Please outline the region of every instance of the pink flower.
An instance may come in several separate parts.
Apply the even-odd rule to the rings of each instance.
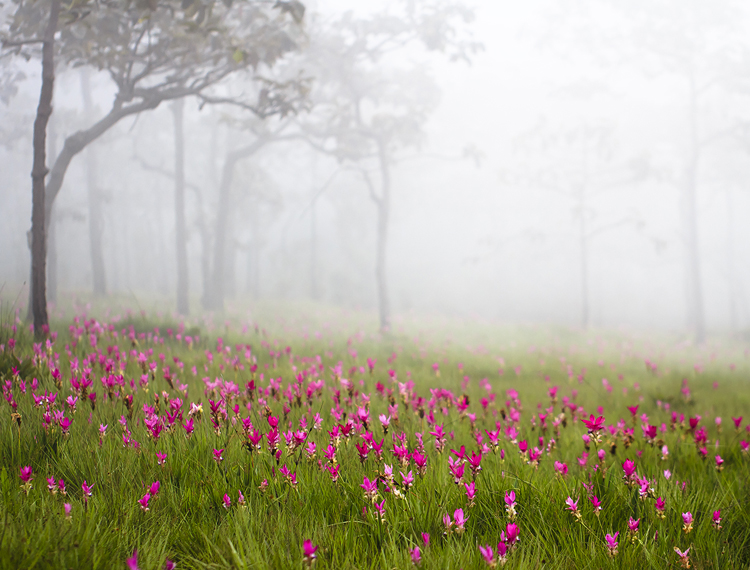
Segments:
[[[639,525],[640,519],[634,519],[630,517],[627,524],[628,524],[629,531],[633,534],[637,533]]]
[[[21,480],[25,483],[30,483],[31,480],[33,480],[33,470],[31,466],[20,467],[20,476]]]
[[[421,534],[423,541],[425,549],[426,548],[429,546],[430,540],[430,535],[427,533],[422,532]]]
[[[583,423],[585,424],[588,429],[589,433],[594,433],[594,434],[603,429],[605,419],[602,415],[595,419],[593,413],[588,420],[582,418]]]
[[[228,510],[231,506],[231,500],[229,496],[225,493],[223,497],[223,504],[224,508]]]
[[[160,483],[157,479],[157,481],[153,482],[150,487],[149,489],[149,493],[152,497],[157,495],[159,491],[160,487]]]
[[[72,507],[70,503],[64,503],[64,510],[65,518],[69,520],[72,518],[71,515]]]
[[[515,545],[518,541],[520,532],[518,525],[514,524],[515,523],[511,523],[506,526],[506,543],[511,546]]]
[[[689,568],[690,566],[688,557],[688,553],[690,549],[690,547],[687,548],[684,552],[680,551],[677,547],[674,547],[675,552],[677,553],[681,560],[680,561],[683,568]]]
[[[558,462],[560,461],[555,461],[554,464],[554,468],[557,474],[561,476],[563,476],[567,475],[568,471],[568,466],[564,463]]]
[[[608,552],[611,557],[614,557],[617,553],[618,544],[617,539],[620,531],[614,533],[614,535],[608,534],[605,535],[605,539],[607,544]]]
[[[421,561],[421,552],[419,547],[415,546],[414,548],[409,551],[410,553],[411,558],[414,565],[419,565]]]
[[[368,477],[365,476],[363,482],[360,486],[364,490],[365,498],[369,500],[374,501],[376,494],[377,494],[378,480],[377,478],[371,481]]]
[[[721,457],[720,455],[716,455],[715,458],[716,465],[716,469],[719,471],[723,470],[723,465],[724,461]]]
[[[316,558],[316,553],[319,547],[320,546],[313,546],[311,539],[305,539],[303,543],[303,552],[304,562],[310,567]]]
[[[84,495],[84,502],[87,503],[87,499],[91,497],[93,486],[96,484],[93,484],[89,486],[86,481],[85,479],[82,484],[82,488]]]
[[[594,508],[594,512],[598,515],[601,510],[602,509],[600,500],[599,500],[595,495],[590,498],[590,500]]]
[[[140,499],[138,499],[141,508],[144,512],[148,512],[149,510],[148,504],[151,497],[151,495],[147,493]]]
[[[470,504],[473,503],[475,497],[476,491],[475,482],[472,481],[471,483],[465,483],[466,492],[467,498]]]
[[[385,499],[383,499],[379,505],[376,501],[374,505],[377,511],[381,522],[385,522],[385,512],[384,507],[385,503]]]
[[[718,510],[713,512],[712,519],[712,523],[714,527],[718,530],[722,528],[720,524],[721,522],[721,512],[722,511]]]
[[[495,565],[493,548],[489,545],[483,546],[479,544],[479,549],[481,554],[485,561],[489,566],[494,567]]]
[[[628,459],[623,463],[623,469],[626,479],[631,480],[635,474],[636,468],[635,464],[632,460]]]
[[[665,503],[664,502],[661,497],[658,497],[655,504],[655,507],[657,511],[657,516],[660,518],[664,518]]]
[[[456,527],[456,532],[459,534],[463,533],[465,524],[469,517],[465,517],[462,509],[459,508],[455,510],[453,518],[454,519],[454,523]]]
[[[572,497],[568,497],[565,502],[566,502],[568,510],[570,510],[572,513],[577,514],[578,510],[578,501],[573,501]]]
[[[126,566],[127,564],[129,570],[139,570],[137,556],[137,549],[135,549],[132,556],[131,557],[126,559]]]
[[[166,453],[162,453],[157,451],[156,453],[157,459],[157,464],[161,466],[165,464],[166,463],[167,455]]]
[[[214,449],[213,451],[213,455],[214,459],[217,463],[217,464],[221,463],[224,459],[222,454],[224,450],[225,449]]]
[[[690,532],[692,529],[693,518],[692,514],[688,511],[687,513],[682,513],[683,525],[683,529],[686,534]]]
[[[176,566],[174,562],[168,559],[165,560],[164,570],[174,570]]]

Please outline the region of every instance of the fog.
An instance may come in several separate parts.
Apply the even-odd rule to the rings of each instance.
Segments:
[[[388,118],[399,135],[388,149],[390,192],[384,274],[390,312],[482,318],[504,323],[535,323],[594,328],[675,331],[692,338],[701,312],[709,334],[740,333],[750,328],[750,183],[750,6],[726,0],[546,1],[481,0],[464,4],[474,10],[474,21],[456,23],[460,37],[483,45],[452,62],[450,45],[442,53],[414,40],[368,64],[348,89],[361,91],[363,119],[379,126]],[[347,10],[363,21],[386,9],[398,15],[402,2],[308,1],[299,48],[265,71],[284,79],[301,72],[310,78],[309,101],[285,116],[262,119],[237,106],[212,104],[193,96],[184,98],[185,203],[189,312],[223,311],[268,300],[304,300],[383,313],[377,277],[379,206],[384,174],[374,154],[341,156],[325,136],[303,141],[335,123],[331,102],[346,95],[345,80],[329,81],[334,63],[320,52],[337,44],[319,40]],[[164,298],[177,310],[178,271],[175,206],[175,103],[167,100],[154,109],[123,118],[72,159],[54,205],[47,271],[49,300],[93,296],[92,240],[100,244],[106,294],[130,298]],[[1,77],[23,72],[15,93],[0,105],[0,281],[3,297],[26,307],[30,264],[32,126],[40,93],[39,58],[3,57]],[[116,90],[108,72],[58,63],[47,145],[50,166],[69,135],[96,122],[110,110]],[[288,137],[235,161],[225,222],[218,221],[222,180],[228,154],[283,126]],[[236,97],[248,90],[249,78],[230,76],[211,90],[214,97]],[[222,304],[210,303],[209,290],[217,280],[223,288]],[[218,269],[215,251],[219,226],[227,232]],[[57,290],[50,291],[51,271]]]

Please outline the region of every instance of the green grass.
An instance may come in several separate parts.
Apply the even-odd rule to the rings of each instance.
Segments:
[[[0,565],[4,568],[123,568],[136,547],[141,570],[162,568],[167,557],[181,568],[304,568],[302,542],[309,537],[319,548],[315,565],[320,568],[409,568],[411,547],[422,548],[422,568],[484,568],[478,544],[496,545],[508,521],[503,500],[506,491],[516,490],[520,544],[508,555],[507,568],[679,568],[675,547],[690,550],[691,568],[750,568],[750,459],[739,447],[750,415],[747,360],[742,347],[729,342],[696,349],[677,344],[674,338],[642,339],[611,333],[583,334],[562,329],[502,328],[489,323],[429,319],[396,321],[392,336],[377,335],[370,314],[268,306],[250,317],[220,323],[200,318],[185,324],[186,334],[201,337],[192,347],[166,336],[167,327],[177,331],[180,320],[170,316],[113,311],[105,320],[118,333],[132,325],[137,341],[107,332],[98,335],[96,351],[85,333],[73,344],[69,312],[52,324],[59,334],[50,352],[34,360],[33,342],[27,328],[19,326],[12,358],[7,347],[8,321],[2,325],[6,348],[0,355],[1,382],[9,381],[20,418],[20,428],[6,399],[0,417],[0,526]],[[400,421],[391,431],[404,432],[413,452],[417,432],[424,432],[428,470],[400,500],[380,486],[380,500],[385,499],[386,523],[381,523],[360,488],[364,475],[372,479],[389,463],[400,481],[389,432],[380,464],[372,455],[362,465],[354,445],[359,436],[341,442],[337,454],[341,474],[337,484],[317,465],[335,422],[331,414],[334,391],[341,388],[330,371],[339,361],[357,392],[370,395],[371,428],[378,441],[384,436],[377,415],[387,412],[388,402],[374,389],[377,382],[394,389]],[[468,508],[464,487],[455,485],[448,469],[449,449],[477,450],[469,419],[460,417],[455,406],[435,408],[435,420],[453,434],[444,453],[437,454],[426,418],[405,408],[387,370],[394,369],[400,382],[411,379],[427,413],[431,388],[446,388],[459,398],[463,376],[477,429],[493,429],[508,407],[506,390],[517,389],[522,406],[518,438],[537,446],[539,436],[556,438],[555,451],[544,453],[537,467],[526,464],[511,441],[500,440],[506,459],[493,452],[483,457],[474,507]],[[592,445],[587,469],[578,468],[586,428],[567,411],[559,436],[531,425],[531,415],[550,405],[547,388],[560,386],[553,416],[561,413],[561,399],[577,390],[575,403],[592,413],[601,405],[608,425],[622,419],[632,428],[627,406],[638,404],[653,425],[671,424],[664,403],[687,418],[701,414],[709,438],[708,459],[700,459],[691,435],[680,426],[659,435],[670,451],[663,461],[660,447],[647,444],[637,424],[634,443],[626,449],[620,436],[604,435],[605,466],[593,472],[597,452]],[[324,429],[310,432],[318,451],[313,462],[300,450],[275,462],[264,443],[262,453],[247,451],[240,418],[248,417],[263,434],[269,430],[256,394],[248,411],[245,385],[253,376],[257,386],[267,387],[269,378],[280,378],[285,390],[302,369],[317,366],[325,387],[306,404],[293,406],[284,418],[284,394],[268,398],[268,407],[286,431],[289,420],[297,430],[301,416],[321,413]],[[107,374],[97,355],[91,364],[97,408],[80,401],[73,416],[62,403],[72,393],[70,359],[99,353],[104,366],[115,345],[128,354],[123,387],[110,400],[98,377]],[[154,440],[147,435],[143,407],[164,391],[183,400],[184,420],[191,402],[202,402],[203,414],[189,440],[180,426]],[[211,426],[208,400],[221,396],[204,393],[203,377],[222,378],[239,386],[239,417],[230,409],[218,435]],[[40,389],[58,393],[55,406],[73,420],[69,435],[42,426],[43,407],[34,407],[29,383],[36,376]],[[665,520],[657,517],[653,498],[644,499],[622,481],[624,459],[635,460],[639,474],[655,482],[655,491],[667,504]],[[159,367],[146,392],[137,385],[142,373],[135,356],[150,349]],[[443,535],[442,516],[462,507],[469,517],[464,534]],[[135,397],[128,425],[140,448],[124,448],[119,417],[128,415],[123,395]],[[187,397],[168,386],[159,354],[179,382],[188,386]],[[144,513],[137,502],[156,479],[162,486]],[[596,517],[581,482],[590,482],[604,509]],[[19,468],[33,467],[33,487],[27,495],[20,487]],[[609,557],[603,535],[620,531],[618,555]],[[49,493],[45,478],[65,479],[67,496]],[[580,498],[581,523],[565,507],[566,497]],[[630,516],[641,519],[639,532],[632,542],[626,534]],[[367,358],[378,359],[373,374],[348,371],[352,366],[365,367]],[[281,464],[296,472],[295,488],[278,474]],[[695,515],[692,533],[682,532],[682,511]],[[259,369],[252,375],[244,353],[249,344]],[[568,477],[555,476],[553,461],[567,462]],[[95,486],[86,506],[81,488],[83,480]],[[61,389],[55,386],[49,361],[62,372]],[[730,416],[745,415],[740,435],[735,432]],[[712,527],[711,512],[721,509],[722,530]],[[341,411],[354,416],[358,406],[341,401]],[[484,413],[480,400],[492,393],[497,397]],[[690,401],[681,395],[682,378],[688,378]],[[646,371],[645,357],[658,363],[657,373]],[[225,449],[222,464],[213,461],[214,448]],[[12,375],[13,357],[20,358],[20,378]],[[216,349],[218,336],[231,351],[220,355]],[[168,454],[165,466],[157,465],[156,451]],[[718,453],[726,460],[720,473],[713,458]],[[99,424],[108,424],[107,435],[99,442]],[[72,504],[71,520],[64,518],[65,502]],[[429,548],[422,545],[422,532],[431,534]],[[290,346],[292,357],[272,355]],[[610,394],[601,383],[605,376],[614,388]],[[244,494],[246,506],[237,506],[238,490]],[[225,492],[233,501],[230,509],[222,505]],[[671,469],[672,481],[665,480],[663,470]],[[713,421],[723,417],[721,434]],[[676,481],[688,481],[684,492]],[[618,443],[612,455],[608,442]]]

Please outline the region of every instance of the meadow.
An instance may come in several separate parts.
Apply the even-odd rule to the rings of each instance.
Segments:
[[[0,568],[179,568],[566,568],[750,568],[750,406],[748,344],[726,339],[695,348],[674,337],[530,327],[501,327],[484,322],[416,318],[397,321],[391,334],[380,335],[368,314],[271,306],[249,318],[181,320],[154,310],[92,310],[83,306],[54,315],[51,336],[39,343],[17,314],[6,312],[0,330],[0,377],[4,395],[0,417]]]

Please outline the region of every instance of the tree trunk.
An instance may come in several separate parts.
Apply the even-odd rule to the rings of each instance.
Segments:
[[[47,295],[48,301],[57,302],[58,286],[58,261],[57,248],[56,227],[58,222],[54,209],[50,213],[51,218],[48,223],[47,240]],[[57,141],[54,116],[52,116],[48,125],[49,134],[48,139],[48,154],[53,161],[57,154]]]
[[[101,297],[106,295],[106,275],[102,243],[103,239],[103,218],[101,192],[98,186],[98,165],[97,154],[94,148],[89,145],[86,150],[87,190],[88,196],[88,222],[93,288],[94,297]],[[88,69],[83,68],[80,75],[81,89],[83,101],[84,115],[91,117],[94,113],[94,106],[92,100],[89,73]]]
[[[48,172],[46,165],[46,127],[52,111],[52,99],[54,87],[54,38],[57,27],[60,9],[61,0],[52,0],[49,21],[45,32],[42,51],[42,82],[38,107],[33,133],[32,202],[32,223],[31,236],[32,246],[31,275],[32,309],[35,336],[39,339],[48,333],[48,320],[46,294],[46,235],[45,212],[45,178]]]
[[[214,259],[212,279],[209,301],[209,309],[222,311],[224,307],[225,289],[224,284],[227,247],[226,238],[229,216],[232,180],[237,162],[250,156],[259,150],[268,142],[268,138],[259,138],[253,143],[243,148],[228,152],[224,161],[219,188],[219,196],[215,229],[214,234]],[[274,140],[288,140],[283,137],[278,137]]]
[[[684,221],[685,231],[687,292],[689,323],[696,343],[703,343],[705,339],[705,321],[700,270],[700,260],[697,213],[697,179],[700,151],[699,147],[697,121],[697,92],[694,78],[691,74],[689,81],[689,154],[687,163],[683,194],[684,202]]]
[[[175,207],[177,274],[177,311],[182,315],[189,315],[187,243],[185,212],[185,179],[184,156],[184,99],[178,99],[173,102],[175,153]]]
[[[378,139],[378,153],[381,176],[381,194],[376,203],[378,208],[377,241],[376,268],[376,278],[378,293],[379,309],[380,331],[385,332],[390,331],[390,309],[387,286],[386,269],[386,257],[388,230],[388,224],[390,204],[390,175],[387,155],[384,143]]]

